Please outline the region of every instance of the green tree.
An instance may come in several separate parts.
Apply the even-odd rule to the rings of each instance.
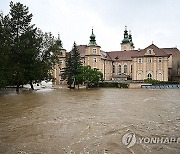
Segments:
[[[103,76],[102,72],[98,71],[97,69],[93,69],[89,66],[81,66],[78,71],[78,74],[76,75],[77,83],[80,84],[84,84],[86,85],[86,89],[87,88],[94,86],[97,86],[99,82],[99,81],[103,81]]]
[[[19,91],[19,86],[25,84],[26,84],[27,81],[25,79],[25,72],[24,61],[26,57],[29,57],[27,52],[24,52],[28,50],[26,48],[24,51],[24,39],[25,39],[28,32],[35,30],[34,27],[34,25],[31,25],[32,14],[30,13],[29,12],[28,7],[20,3],[19,2],[14,4],[11,0],[10,5],[10,18],[11,26],[10,24],[11,30],[12,42],[11,46],[11,50],[10,59],[12,63],[11,67],[13,68],[13,73],[12,71],[13,77],[13,84],[15,84],[17,88],[16,87],[17,94]],[[28,44],[28,39],[27,42]]]
[[[73,88],[74,88],[76,87],[74,86],[78,84],[77,80],[78,82],[77,78],[76,78],[79,73],[79,69],[81,66],[82,65],[80,59],[80,54],[77,48],[77,46],[75,42],[74,41],[73,47],[71,51],[66,58],[66,66],[65,71],[63,75],[63,79],[66,79],[68,84],[71,89],[72,87],[73,82],[74,84]]]
[[[19,86],[29,83],[34,90],[33,83],[39,82],[43,80],[48,80],[52,79],[52,71],[56,63],[58,62],[59,58],[58,45],[51,33],[44,33],[39,29],[35,28],[35,26],[31,24],[32,15],[33,14],[29,13],[28,7],[20,3],[16,3],[10,2],[10,11],[9,15],[5,16],[1,13],[0,16],[0,41],[2,45],[0,48],[0,65],[2,69],[0,71],[0,87],[4,87],[8,85],[16,85],[16,91],[19,92]]]
[[[67,80],[67,83],[70,89],[72,88],[72,86],[74,78],[73,75],[74,77],[73,72],[73,68],[72,57],[70,53],[66,56],[66,58],[65,63],[66,61],[66,67],[64,73],[62,74],[62,78],[65,80]]]
[[[11,44],[11,33],[10,24],[10,20],[8,15],[4,17],[2,11],[0,14],[0,88],[4,88],[8,83],[12,77],[12,68],[10,66],[10,58]]]
[[[57,63],[59,63],[59,57],[61,53],[59,52],[59,48],[54,38],[51,33],[42,33],[41,35],[42,41],[40,50],[37,58],[38,66],[38,76],[37,78],[38,82],[45,80],[49,81],[49,80],[53,79],[52,72],[52,71]]]
[[[76,43],[74,41],[73,47],[71,52],[72,58],[72,69],[74,84],[74,89],[76,84],[77,86],[78,83],[76,77],[78,74],[79,73],[78,70],[82,65],[81,60],[79,59],[81,59],[79,51],[78,51]]]
[[[98,71],[97,69],[93,69],[89,66],[84,66],[83,77],[85,85],[86,83],[86,88],[88,88],[92,86],[97,86],[99,82],[99,81],[103,81],[103,76],[102,72]]]

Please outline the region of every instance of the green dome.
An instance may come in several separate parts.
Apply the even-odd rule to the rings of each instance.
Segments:
[[[95,40],[96,37],[93,32],[93,28],[92,31],[92,33],[90,37],[89,47],[90,46],[96,46],[97,45],[96,42],[96,38]]]
[[[96,36],[93,34],[91,34],[90,39],[95,39]]]
[[[122,41],[122,43],[130,43],[130,40],[128,38],[124,38]]]
[[[125,26],[124,36],[124,40],[123,38],[122,43],[130,43],[130,40],[128,36],[127,26]]]

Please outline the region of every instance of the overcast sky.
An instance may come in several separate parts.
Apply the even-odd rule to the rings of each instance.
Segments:
[[[152,42],[159,47],[175,47],[177,46],[180,50],[180,0],[18,0],[22,3],[29,7],[30,12],[33,14],[33,18],[32,23],[36,24],[37,27],[42,29],[45,32],[52,32],[56,38],[59,32],[61,39],[63,42],[63,47],[69,51],[72,47],[74,40],[79,45],[84,45],[89,43],[89,36],[90,36],[92,27],[94,27],[94,33],[96,36],[97,44],[100,45],[102,50],[109,51],[115,51],[120,50],[120,44],[123,38],[125,26],[127,26],[128,30],[131,30],[132,35],[134,44],[136,49],[140,48],[144,48],[151,44]],[[0,8],[6,15],[9,11],[9,4],[10,0],[0,0]],[[13,2],[17,2],[16,0]]]

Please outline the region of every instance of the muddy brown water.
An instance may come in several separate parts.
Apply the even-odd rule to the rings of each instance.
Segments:
[[[25,154],[57,154],[71,153],[84,154],[108,153],[113,154],[142,154],[146,153],[159,154],[180,154],[180,141],[171,143],[166,142],[160,143],[147,143],[148,141],[141,143],[137,141],[132,147],[128,148],[122,142],[122,138],[124,134],[131,132],[135,133],[136,139],[144,137],[170,138],[173,137],[177,138],[180,137],[180,90],[178,89],[154,90],[134,89],[116,89],[107,88],[103,89],[79,90],[58,89],[50,90],[41,90],[33,92],[24,91],[18,95],[13,92],[1,93],[0,96],[0,153],[5,154],[14,154],[18,153]]]

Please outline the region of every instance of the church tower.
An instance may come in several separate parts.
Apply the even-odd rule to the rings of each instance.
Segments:
[[[127,26],[125,26],[124,37],[123,41],[122,39],[121,47],[121,51],[125,51],[132,50],[134,49],[134,45],[132,41],[132,37],[131,30],[128,35]]]
[[[100,49],[101,47],[97,45],[96,40],[96,35],[95,37],[94,33],[92,28],[92,34],[90,36],[90,41],[86,49],[85,54],[85,63],[86,65],[90,65],[91,67],[92,68],[100,70],[101,68],[101,56]]]

